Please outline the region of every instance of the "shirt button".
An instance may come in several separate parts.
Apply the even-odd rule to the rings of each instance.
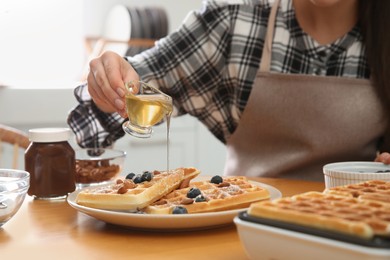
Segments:
[[[319,50],[318,55],[323,58],[327,55],[325,51],[320,51]]]
[[[321,69],[319,68],[314,68],[313,71],[313,75],[321,75]]]

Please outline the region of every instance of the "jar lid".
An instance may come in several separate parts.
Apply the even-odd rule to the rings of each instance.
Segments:
[[[39,128],[35,129],[30,129],[28,132],[30,141],[35,142],[41,142],[45,143],[52,142],[59,142],[66,141],[69,139],[70,135],[70,129],[68,128]]]

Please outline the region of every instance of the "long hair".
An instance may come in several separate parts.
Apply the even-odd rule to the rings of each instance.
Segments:
[[[390,0],[359,0],[359,22],[362,32],[366,49],[367,60],[370,67],[372,81],[379,98],[382,103],[385,110],[385,114],[388,124],[381,150],[384,151],[390,152],[390,81],[390,36],[389,32],[390,24]]]

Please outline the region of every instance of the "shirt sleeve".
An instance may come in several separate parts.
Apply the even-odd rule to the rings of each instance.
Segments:
[[[168,36],[156,42],[155,47],[133,57],[126,57],[143,80],[159,88],[173,98],[174,105],[178,113],[173,115],[179,115],[187,113],[197,117],[203,117],[200,113],[205,107],[213,101],[211,100],[221,81],[221,75],[226,69],[226,61],[231,39],[231,14],[227,3],[211,1],[205,1],[201,9],[193,11],[188,14],[179,28]]]
[[[177,116],[188,113],[197,118],[209,128],[219,140],[224,140],[224,134],[234,131],[231,114],[233,101],[237,92],[236,87],[235,73],[230,73],[236,70],[227,65],[231,43],[231,24],[234,20],[232,17],[235,9],[229,8],[229,4],[223,1],[205,1],[201,9],[190,12],[178,29],[164,38],[157,41],[154,47],[132,57],[124,57],[134,68],[143,80],[159,88],[173,98],[175,108],[173,116]],[[82,85],[75,89],[75,95],[79,102],[78,106],[71,111],[68,118],[68,124],[76,135],[76,140],[81,147],[111,146],[116,140],[124,135],[121,125],[124,120],[117,114],[106,114],[97,108],[89,96],[86,86]],[[230,85],[229,91],[225,86]],[[243,74],[244,79],[248,78]],[[242,62],[240,57],[238,62]]]
[[[118,113],[106,113],[100,110],[93,102],[88,92],[86,84],[78,86],[74,91],[74,95],[79,103],[74,109],[72,109],[68,116],[67,122],[73,132],[74,132],[78,145],[83,148],[106,147],[112,146],[117,139],[118,139],[125,135],[120,125],[125,121]]]

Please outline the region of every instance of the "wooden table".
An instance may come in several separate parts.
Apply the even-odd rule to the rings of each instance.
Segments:
[[[225,227],[202,231],[176,232],[171,233],[163,232],[137,231],[108,224],[79,212],[68,205],[66,201],[51,201],[35,200],[28,196],[17,214],[0,229],[0,259],[52,259],[56,260],[65,259],[111,259],[115,260],[124,259],[219,259],[247,259],[246,255],[240,241],[234,224]],[[324,183],[278,179],[256,178],[254,180],[268,184],[280,190],[284,197],[311,190],[320,191],[324,189]]]

